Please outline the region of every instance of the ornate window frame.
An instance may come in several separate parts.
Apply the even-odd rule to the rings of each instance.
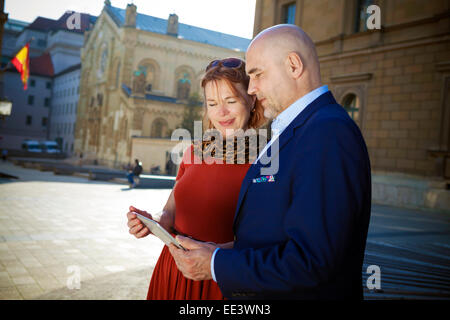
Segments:
[[[169,130],[168,129],[168,121],[165,119],[161,117],[158,117],[154,119],[151,124],[150,133],[151,138],[166,138],[167,135]],[[156,130],[155,127],[158,123],[161,123],[161,131],[160,133],[155,131]]]
[[[188,75],[189,80],[191,81],[191,85],[190,89],[189,96],[196,90],[194,85],[197,78],[194,70],[192,67],[185,65],[181,65],[175,69],[174,78],[174,82],[173,97],[179,98],[178,97],[178,86],[179,76],[182,74],[187,73]]]
[[[161,84],[160,86],[161,80],[161,69],[160,64],[154,59],[150,58],[146,58],[139,61],[136,65],[133,71],[133,73],[136,69],[137,71],[140,66],[146,66],[150,65],[153,67],[154,71],[154,80],[152,84],[152,88],[151,91],[155,91],[157,92],[161,90]]]
[[[333,86],[333,92],[335,95],[337,102],[342,105],[343,99],[349,94],[354,94],[359,100],[359,118],[356,122],[362,132],[365,126],[367,98],[368,82],[372,77],[372,73],[355,73],[353,74],[347,74],[335,76],[331,76],[330,79]]]

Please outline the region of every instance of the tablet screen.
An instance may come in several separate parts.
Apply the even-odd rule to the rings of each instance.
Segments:
[[[171,242],[172,243],[179,248],[185,250],[186,252],[186,249],[168,232],[157,222],[154,220],[152,220],[148,214],[143,214],[139,213],[135,213],[138,219],[142,221],[149,229],[152,233],[160,239],[168,246]]]

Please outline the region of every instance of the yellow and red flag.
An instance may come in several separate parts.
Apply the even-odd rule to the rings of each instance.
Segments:
[[[29,44],[27,43],[17,54],[11,61],[21,75],[21,79],[23,83],[25,91],[27,88],[27,84],[29,76]]]

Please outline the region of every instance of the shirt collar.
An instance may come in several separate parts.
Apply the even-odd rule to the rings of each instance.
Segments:
[[[322,85],[324,86],[319,87],[305,95],[296,101],[287,108],[280,113],[273,121],[271,125],[272,131],[276,131],[280,134],[307,106],[320,96],[325,93],[329,90],[327,85]]]

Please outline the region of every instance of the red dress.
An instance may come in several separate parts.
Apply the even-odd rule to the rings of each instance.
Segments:
[[[174,191],[176,210],[174,228],[181,234],[187,235],[197,240],[208,242],[223,243],[233,241],[234,237],[232,227],[241,184],[251,164],[195,164],[192,145],[185,153],[176,180]],[[147,296],[147,300],[222,300],[223,296],[216,282],[212,280],[202,281],[195,281],[185,278],[178,269],[169,251],[165,245],[154,269]]]

